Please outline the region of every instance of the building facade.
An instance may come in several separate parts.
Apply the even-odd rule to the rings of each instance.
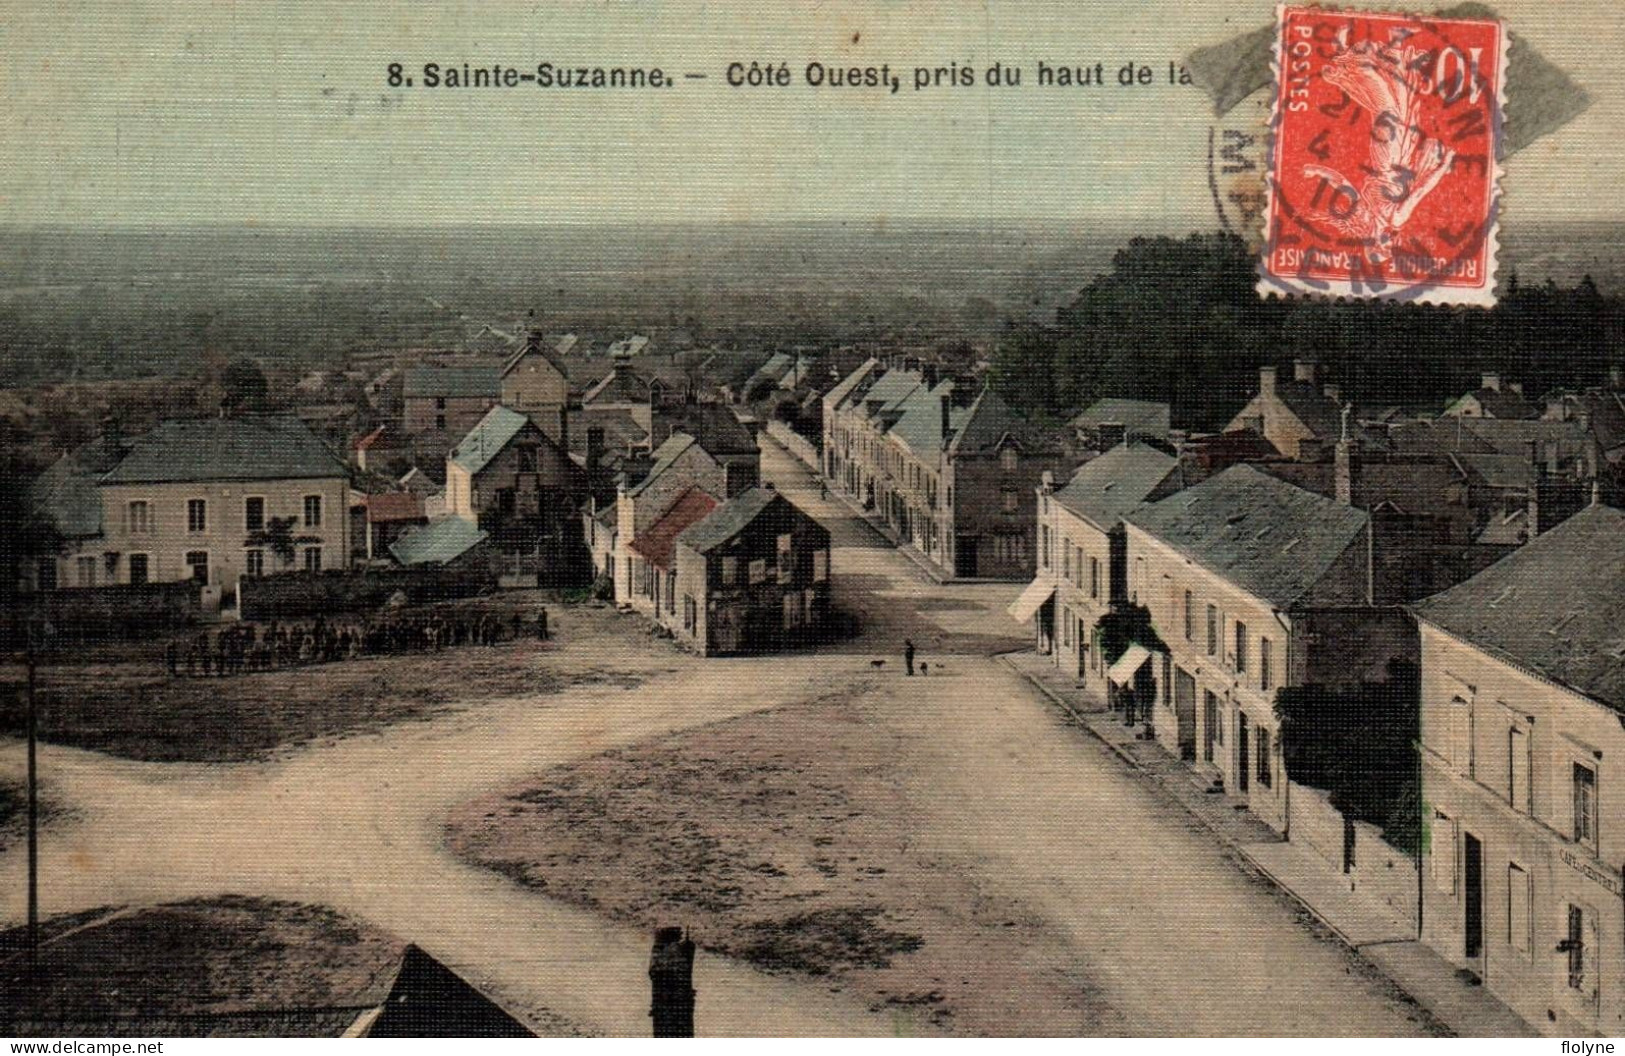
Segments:
[[[1625,1028],[1625,878],[1625,826],[1612,826],[1625,774],[1625,512],[1593,505],[1464,583],[1416,606],[1421,637],[1423,801],[1427,812],[1423,856],[1423,939],[1449,961],[1474,973],[1485,986],[1532,1024],[1553,1034],[1613,1035]]]
[[[432,432],[461,437],[474,427],[486,413],[501,401],[502,387],[499,368],[492,366],[466,366],[452,367],[426,366],[407,369],[402,376],[402,428],[409,435]]]

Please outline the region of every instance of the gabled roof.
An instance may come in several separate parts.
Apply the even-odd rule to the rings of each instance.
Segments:
[[[230,480],[310,479],[346,476],[346,464],[297,418],[273,417],[240,417],[164,421],[147,434],[132,440],[128,455],[102,478],[104,484],[122,484]]]
[[[653,452],[653,462],[647,474],[637,483],[628,489],[628,495],[634,498],[642,493],[659,477],[672,467],[676,460],[698,442],[694,437],[685,433],[675,432]]]
[[[688,528],[677,537],[677,541],[703,554],[708,552],[727,542],[757,518],[773,503],[783,498],[772,487],[756,487],[742,493],[720,506],[709,516]]]
[[[476,524],[458,517],[448,517],[404,533],[389,548],[391,556],[402,565],[444,564],[459,558],[488,537],[488,533],[479,529]]]
[[[1544,462],[1546,455],[1546,446],[1551,443],[1557,443],[1560,459],[1571,459],[1583,454],[1590,436],[1585,424],[1576,420],[1516,420],[1477,418],[1461,418],[1460,422],[1463,429],[1502,454],[1527,455],[1531,441],[1537,444],[1537,456]]]
[[[1148,436],[1165,439],[1171,427],[1171,409],[1168,403],[1121,398],[1109,397],[1101,399],[1073,418],[1069,423],[1074,429],[1095,430],[1105,423],[1117,423],[1124,426],[1126,434]]]
[[[613,403],[645,403],[650,399],[649,382],[635,371],[619,365],[613,367],[583,393],[581,401],[584,405],[600,402]]]
[[[1195,486],[1127,514],[1126,521],[1251,594],[1283,609],[1311,599],[1316,587],[1330,569],[1366,531],[1366,513],[1290,484],[1243,464],[1224,471]]]
[[[1453,401],[1445,414],[1455,414],[1468,399],[1476,400],[1486,416],[1498,419],[1528,419],[1535,415],[1536,409],[1522,394],[1509,387],[1494,388],[1480,387]]]
[[[1418,618],[1507,662],[1568,687],[1619,712],[1625,712],[1625,511],[1593,504],[1470,579],[1413,606]]]
[[[1067,484],[1052,495],[1053,500],[1104,532],[1110,532],[1124,517],[1147,499],[1179,468],[1177,459],[1155,448],[1143,444],[1127,443],[1116,447],[1084,464]]]
[[[873,383],[856,398],[870,415],[893,409],[922,383],[921,375],[913,371],[893,369],[887,371],[876,378]]]
[[[387,425],[380,425],[357,441],[355,448],[358,452],[369,450],[380,441],[388,429]]]
[[[453,450],[448,457],[450,461],[474,474],[479,472],[506,447],[509,442],[531,422],[526,415],[501,405],[493,406]]]
[[[403,381],[402,397],[499,398],[501,390],[501,372],[494,366],[469,366],[451,367],[421,366],[406,369]]]
[[[37,477],[28,489],[28,502],[33,509],[49,521],[60,535],[67,539],[89,538],[101,534],[103,509],[99,486],[100,479],[121,460],[126,451],[117,437],[104,435],[88,442],[60,458]]]
[[[638,355],[646,348],[650,340],[647,336],[638,334],[613,343],[607,348],[607,354],[612,357],[621,358],[627,358]]]
[[[731,407],[718,403],[686,403],[673,405],[660,411],[659,417],[672,425],[675,431],[686,432],[693,436],[708,453],[714,455],[737,455],[758,453],[759,446],[754,432],[742,422]]]
[[[699,487],[690,487],[681,494],[667,511],[629,544],[630,548],[642,555],[653,564],[662,568],[670,568],[677,538],[687,529],[710,515],[719,505],[718,500]]]
[[[1031,454],[1058,448],[1058,437],[1021,417],[990,388],[985,388],[966,412],[963,424],[957,425],[948,449],[952,455],[972,454],[996,449],[1009,440]]]
[[[826,405],[833,409],[840,408],[856,388],[865,381],[879,365],[878,360],[869,358],[839,381],[823,395],[823,399]]]
[[[505,377],[518,367],[520,363],[528,357],[534,356],[544,360],[563,377],[567,377],[567,371],[554,353],[545,348],[540,339],[540,335],[533,334],[523,345],[508,358],[501,369],[499,377]],[[572,341],[575,335],[570,335]]]
[[[942,399],[951,399],[954,389],[952,381],[943,381],[933,390],[926,389],[923,384],[915,388],[897,404],[898,418],[889,432],[917,455],[934,457],[940,452],[947,437],[943,432],[942,411]],[[968,418],[970,408],[953,406],[950,401],[949,420],[949,435]]]

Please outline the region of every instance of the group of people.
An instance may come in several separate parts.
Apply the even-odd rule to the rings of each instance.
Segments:
[[[197,635],[188,645],[173,639],[166,645],[165,664],[170,676],[220,677],[292,666],[339,661],[358,657],[426,652],[467,645],[490,645],[532,636],[541,641],[550,638],[547,608],[540,607],[529,627],[522,614],[515,612],[507,619],[491,613],[453,612],[379,617],[358,621],[330,622],[321,616],[310,622],[285,623],[274,620],[266,624],[244,623]]]

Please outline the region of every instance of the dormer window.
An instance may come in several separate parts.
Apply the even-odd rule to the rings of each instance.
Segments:
[[[1011,473],[1015,472],[1019,464],[1019,454],[1014,447],[1007,446],[1000,453],[1001,467],[1006,473]]]

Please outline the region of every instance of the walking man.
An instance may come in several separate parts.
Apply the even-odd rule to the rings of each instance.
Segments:
[[[548,624],[548,611],[545,605],[539,608],[537,626],[537,635],[540,640],[548,640],[550,636]]]
[[[914,670],[916,649],[914,644],[911,639],[905,639],[904,646],[904,656],[907,676],[913,676],[915,672]]]

